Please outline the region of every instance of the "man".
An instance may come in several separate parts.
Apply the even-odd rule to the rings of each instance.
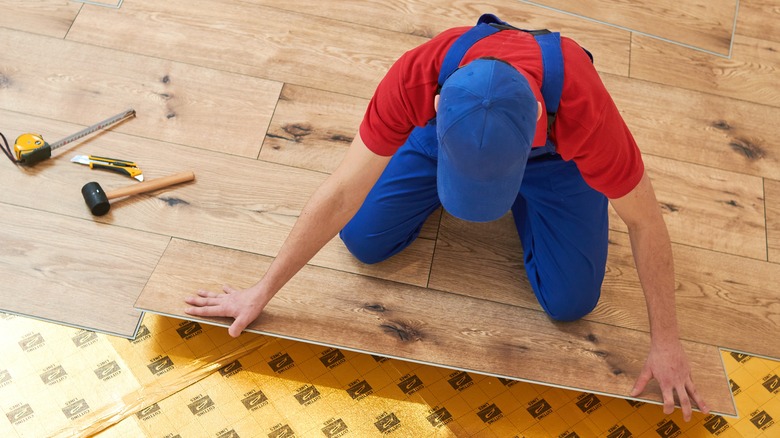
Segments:
[[[653,377],[661,384],[665,414],[673,412],[676,394],[686,421],[691,417],[691,398],[704,413],[708,412],[691,379],[690,366],[680,342],[675,311],[673,265],[670,240],[638,148],[585,51],[573,41],[562,37],[557,48],[563,77],[550,75],[553,56],[543,55],[533,34],[507,27],[494,16],[480,24],[489,31],[464,46],[461,38],[470,28],[451,28],[402,56],[391,68],[372,97],[359,131],[341,164],[312,196],[270,268],[260,281],[244,291],[225,286],[222,294],[204,291],[186,299],[189,314],[200,316],[227,316],[235,318],[228,332],[235,337],[257,318],[271,298],[339,231],[348,249],[364,263],[377,263],[401,251],[415,239],[427,217],[440,207],[462,220],[481,222],[495,220],[511,210],[521,239],[527,276],[542,307],[553,320],[577,320],[593,310],[599,298],[606,265],[608,232],[607,207],[610,202],[627,225],[650,319],[651,349],[631,396],[638,396]],[[549,88],[559,78],[556,101],[550,104]],[[451,72],[443,66],[451,64],[455,46],[461,48]],[[548,106],[557,106],[554,118],[542,117]]]

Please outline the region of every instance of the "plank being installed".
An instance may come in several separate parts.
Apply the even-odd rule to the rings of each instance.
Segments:
[[[275,296],[259,319],[250,325],[249,331],[417,362],[627,398],[642,367],[649,347],[649,333],[586,321],[562,324],[551,322],[543,312],[311,266],[307,266]],[[200,288],[216,290],[228,279],[237,287],[247,286],[268,268],[271,258],[192,242],[173,240],[136,303],[139,310],[224,326],[231,322],[223,318],[196,318],[185,314],[183,298]],[[735,409],[718,348],[712,345],[685,342],[699,391],[713,411],[726,415],[735,415]],[[660,396],[658,387],[653,385],[641,396],[642,400],[658,403]]]
[[[0,203],[0,278],[4,279],[0,292],[0,310],[87,329],[130,338],[134,337],[143,315],[132,307],[134,303],[169,241],[168,237],[98,223],[21,207]]]

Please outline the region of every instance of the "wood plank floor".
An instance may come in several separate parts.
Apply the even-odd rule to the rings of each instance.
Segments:
[[[160,258],[169,240],[166,236],[141,232],[121,227],[108,227],[100,223],[75,219],[47,212],[0,203],[0,276],[3,280],[0,296],[3,310],[127,337],[134,337],[140,323],[141,313],[133,309],[133,305]]]
[[[533,0],[526,3],[542,5],[584,17],[622,27],[718,54],[728,55],[737,8],[737,0],[690,0],[681,2],[676,0],[642,0],[627,2],[619,2],[607,0],[593,0],[577,2],[562,0]]]
[[[3,240],[36,248],[34,261],[21,260],[12,252],[4,270],[30,274],[13,276],[20,289],[46,290],[35,267],[51,263],[59,276],[68,268],[53,256],[76,253],[99,259],[101,279],[114,269],[147,285],[138,306],[183,317],[180,298],[200,286],[229,282],[241,287],[255,281],[275,254],[311,192],[334,169],[352,139],[374,87],[397,56],[448,27],[471,24],[485,6],[475,1],[385,0],[322,2],[312,0],[182,1],[125,0],[120,9],[54,0],[0,0],[0,45],[14,49],[0,52],[0,131],[12,140],[23,132],[38,132],[51,142],[132,106],[138,117],[73,145],[31,170],[0,165],[0,208],[13,218],[41,223],[38,238],[3,218]],[[741,2],[730,60],[523,2],[504,0],[491,3],[492,13],[529,28],[550,27],[573,37],[596,54],[596,66],[643,150],[674,243],[682,330],[712,394],[711,406],[734,413],[716,347],[780,358],[772,339],[753,335],[780,332],[780,292],[774,287],[780,279],[780,155],[778,115],[778,9],[769,1]],[[508,216],[492,224],[467,224],[437,213],[430,218],[421,237],[407,251],[383,264],[367,267],[353,260],[336,238],[317,256],[255,328],[281,335],[368,351],[378,336],[384,354],[624,396],[644,354],[648,325],[623,225],[612,215],[610,260],[601,304],[588,319],[572,326],[554,326],[542,316],[522,273],[519,242]],[[533,374],[498,361],[498,367],[485,367],[475,354],[488,352],[477,343],[498,329],[469,331],[444,317],[424,321],[410,309],[395,309],[410,290],[421,305],[445,312],[462,306],[489,319],[491,311],[524,315],[498,318],[508,327],[520,320],[531,343],[534,327],[544,327],[544,341],[534,341],[528,361],[572,362],[564,338],[578,347],[577,364],[597,370],[588,381],[573,379],[573,372]],[[108,190],[133,183],[124,177],[86,169],[66,161],[77,152],[136,159],[149,179],[192,168],[196,182],[113,203],[111,214],[98,220],[90,215],[77,192],[86,181],[97,180]],[[383,316],[361,307],[384,291],[398,316],[452,333],[453,338],[398,343],[376,326]],[[361,317],[344,323],[366,337],[354,336],[313,312],[317,296],[334,309],[333,318]],[[132,245],[76,246],[84,231],[96,234],[98,243],[119,235],[134,239]],[[582,353],[585,328],[597,331],[603,356]],[[122,255],[149,244],[149,260],[128,269]],[[26,313],[44,313],[46,295],[27,295]],[[42,249],[58,228],[72,231],[49,255]],[[519,330],[506,337],[492,336],[497,345],[523,345]],[[624,373],[615,375],[604,357],[616,358]],[[692,31],[697,39],[723,40],[716,25],[708,38]],[[454,343],[469,341],[469,351],[446,349]],[[316,330],[293,324],[303,314]],[[2,300],[5,310],[18,301],[13,295]],[[710,19],[728,8],[723,0]],[[100,291],[86,286],[83,291],[97,296]],[[175,243],[160,258],[169,239]],[[681,6],[678,17],[691,15]],[[592,10],[602,1],[588,0]],[[118,312],[133,312],[117,304]],[[38,317],[58,319],[58,313]]]

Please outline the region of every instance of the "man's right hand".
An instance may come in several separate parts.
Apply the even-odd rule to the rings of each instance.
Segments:
[[[242,290],[226,285],[223,288],[224,293],[218,293],[202,290],[197,291],[197,295],[186,297],[185,302],[193,307],[185,308],[185,313],[195,316],[224,317],[233,317],[234,321],[228,330],[231,337],[238,337],[248,325],[257,319],[269,301],[271,297],[266,297],[256,286]]]

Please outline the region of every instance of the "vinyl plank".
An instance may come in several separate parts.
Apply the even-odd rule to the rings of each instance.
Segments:
[[[768,255],[769,261],[776,263],[780,263],[780,181],[774,180],[764,179],[765,188],[767,223],[767,233]]]
[[[780,269],[777,264],[699,249],[684,245],[673,245],[676,279],[676,293],[678,317],[682,339],[710,343],[725,349],[778,359],[780,355],[780,347],[773,334],[780,333],[780,292],[776,286],[780,281]],[[642,312],[634,313],[638,302],[643,300],[627,234],[612,232],[607,276],[603,290],[603,306],[595,310],[594,321],[618,320],[622,326],[640,329],[647,326],[646,315]]]
[[[60,0],[41,0],[37,1],[15,0],[0,0],[0,27],[19,30],[59,38],[64,38],[81,8],[81,4],[73,2]]]
[[[725,55],[729,53],[733,25],[737,11],[737,0],[699,0],[682,2],[673,0],[639,0],[628,2],[618,2],[607,0],[591,0],[575,2],[563,0],[535,0],[526,3],[538,4],[592,19],[630,29],[704,50]]]
[[[3,279],[3,286],[0,290],[0,310],[130,338],[134,336],[141,319],[141,313],[134,309],[133,305],[169,241],[167,237],[102,224],[26,208],[0,203],[0,275]]]
[[[780,305],[780,293],[775,286],[780,280],[780,268],[775,264],[677,244],[673,244],[676,272],[678,318],[682,337],[695,342],[710,343],[723,348],[776,358],[780,357],[780,349],[773,336],[756,336],[757,333],[777,333],[780,329],[780,321],[777,316]],[[522,264],[522,249],[510,215],[492,224],[471,224],[444,214],[429,282],[430,288],[540,311]],[[627,234],[611,231],[609,253],[601,299],[597,307],[586,319],[600,323],[611,324],[642,331],[649,331],[644,302]]]
[[[118,11],[85,5],[68,34],[67,39],[177,61],[361,97],[370,97],[376,85],[395,59],[407,50],[424,42],[425,38],[291,12],[255,4],[206,0],[195,4],[186,0],[157,1],[151,0],[127,0]]]
[[[383,0],[343,0],[336,2],[324,2],[316,0],[257,0],[256,3],[292,12],[303,12],[312,15],[430,38],[448,28],[474,25],[481,14],[489,12],[518,27],[529,29],[546,28],[572,38],[591,51],[597,60],[596,66],[600,71],[627,76],[630,41],[630,32],[585,20],[563,13],[513,0],[500,0],[491,2],[488,9],[479,1],[446,2],[441,0],[405,0],[390,2]]]
[[[360,98],[298,86],[286,84],[283,88],[259,156],[261,160],[322,172],[331,173],[341,161],[357,132],[368,104],[368,99]]]
[[[0,201],[149,232],[209,243],[265,255],[275,256],[307,200],[327,175],[323,173],[122,134],[112,130],[87,138],[32,168],[21,168],[0,172]],[[194,170],[196,181],[150,193],[113,201],[110,213],[93,219],[79,191],[86,182],[97,181],[107,191],[134,184],[135,180],[113,173],[90,169],[67,161],[75,153],[114,157],[136,161],[148,180],[186,170]],[[315,264],[421,285],[427,281],[434,244],[432,239],[419,239],[399,257],[394,257],[385,265],[362,265],[352,257],[337,237],[311,261]],[[61,122],[55,123],[28,116],[0,110],[0,133],[24,132],[22,127],[47,125],[52,133],[77,131],[79,127]]]
[[[703,92],[744,100],[777,108],[780,104],[780,90],[777,86],[780,81],[780,42],[754,38],[741,35],[735,35],[733,44],[732,55],[729,59],[699,52],[644,36],[636,35],[632,38],[631,61],[631,77]]]
[[[603,80],[640,147],[644,153],[751,175],[769,177],[780,174],[780,146],[775,139],[780,138],[780,126],[776,122],[779,113],[776,108],[733,98],[640,80],[619,77],[612,75],[602,75]]]
[[[260,160],[327,173],[331,173],[342,160],[357,131],[368,103],[367,99],[353,97],[335,93],[292,85],[284,85],[282,92],[259,156]],[[425,224],[419,236],[424,239],[436,239],[439,214],[433,214]]]
[[[780,42],[780,27],[776,26],[780,19],[780,9],[776,0],[742,0],[739,4],[739,12],[737,18],[736,29],[736,33],[754,38],[770,40],[776,42]]]
[[[645,164],[654,186],[672,241],[701,248],[762,260],[766,260],[766,248],[763,191],[762,182],[760,178],[698,166],[653,156],[644,156]],[[486,237],[496,235],[495,240],[504,242],[501,246],[488,249],[478,247],[485,242],[474,243],[457,251],[470,255],[475,254],[482,258],[506,260],[513,257],[507,255],[517,252],[518,239],[516,230],[500,231],[513,225],[512,220],[504,218],[507,224],[459,225],[443,222],[442,227],[454,227],[454,230],[471,229]],[[454,262],[460,267],[452,269],[462,272],[469,270],[456,260],[458,256],[451,256],[438,262],[441,251],[458,244],[440,242],[437,246],[430,286],[435,288],[436,268],[438,263],[445,265]],[[626,232],[626,226],[610,207],[610,229]],[[490,268],[481,264],[470,271],[478,272],[493,269],[506,270],[495,260],[497,266]],[[507,270],[515,272],[517,267],[513,263]]]
[[[0,53],[0,74],[3,84],[0,88],[0,108],[89,126],[131,107],[135,109],[138,117],[113,128],[119,131],[179,144],[185,144],[235,155],[256,157],[281,89],[280,83],[107,49],[0,28],[0,46],[18,48]],[[48,141],[59,140],[48,135],[43,125],[24,128],[43,134]],[[116,14],[116,10],[93,6]],[[41,60],[45,60],[45,68],[41,68]]]
[[[647,172],[653,182],[657,198],[673,242],[766,261],[765,217],[762,178],[682,162],[660,157],[645,155],[644,160]],[[611,208],[610,228],[627,232],[626,226]]]
[[[643,364],[649,342],[648,333],[583,321],[567,324],[552,323],[541,312],[340,272],[307,266],[280,291],[258,320],[250,325],[251,331],[331,346],[481,373],[626,397]],[[246,282],[269,267],[270,258],[190,242],[174,241],[169,247],[136,304],[139,309],[187,319],[202,320],[185,315],[183,298],[197,286],[219,287],[225,263],[229,263],[239,281]],[[686,342],[694,367],[694,377],[709,406],[717,412],[736,414],[717,347]],[[658,387],[652,387],[646,395],[649,401],[659,401]],[[203,319],[210,324],[227,325],[228,319]]]

